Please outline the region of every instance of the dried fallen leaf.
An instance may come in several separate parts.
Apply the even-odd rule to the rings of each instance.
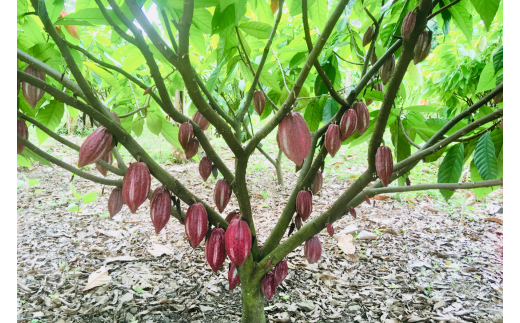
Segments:
[[[152,246],[147,249],[148,252],[154,256],[157,257],[161,256],[163,254],[173,255],[173,250],[169,246],[158,244],[152,244]]]
[[[346,254],[354,254],[355,252],[355,246],[353,243],[353,236],[350,234],[348,234],[343,236],[339,239],[338,244],[339,248],[343,250]]]
[[[375,195],[373,198],[373,199],[378,200],[384,200],[389,198],[389,196],[383,195]]]
[[[136,257],[125,255],[126,256],[122,256],[111,258],[106,258],[104,264],[107,264],[111,262],[122,261],[132,261],[137,259]]]
[[[503,220],[499,218],[493,217],[487,217],[483,219],[486,221],[490,221],[498,223],[503,225]]]
[[[106,266],[103,266],[96,271],[90,274],[88,280],[87,284],[83,290],[84,291],[91,289],[95,287],[103,285],[109,282],[110,281],[110,277],[108,274],[108,270],[104,267]]]

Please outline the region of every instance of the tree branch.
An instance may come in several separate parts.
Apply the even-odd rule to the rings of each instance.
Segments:
[[[339,57],[339,59],[351,64],[357,65],[361,65],[361,66],[365,64],[363,63],[353,62],[345,59],[338,54],[334,51],[333,52],[338,59]]]
[[[495,180],[490,180],[474,182],[466,183],[462,182],[456,183],[439,183],[423,184],[407,186],[386,187],[380,188],[368,188],[364,190],[365,195],[372,197],[379,194],[402,192],[420,191],[437,189],[444,190],[471,189],[484,187],[501,186],[503,185],[503,179],[497,179]]]
[[[176,41],[171,29],[168,18],[164,9],[165,8],[161,9],[161,14],[165,23],[168,35],[169,35],[170,41],[175,52],[178,53],[178,49]]]
[[[417,144],[412,140],[409,137],[406,133],[406,132],[403,125],[402,121],[400,117],[398,117],[398,122],[401,130],[404,136],[410,144],[419,149],[421,149],[421,146]]]
[[[500,124],[502,120],[500,119],[491,126],[483,130],[476,134],[469,137],[457,139],[456,142],[466,142],[474,139],[487,132],[491,131],[495,128]]]
[[[448,9],[461,1],[462,0],[456,0],[446,5],[438,10],[427,17],[427,20],[429,20],[434,17],[438,14]]]

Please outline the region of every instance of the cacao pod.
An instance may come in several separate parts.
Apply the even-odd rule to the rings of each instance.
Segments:
[[[374,65],[377,61],[378,59],[376,53],[375,55],[375,51],[374,51],[371,56],[370,59],[371,64]]]
[[[182,148],[185,150],[187,149],[189,141],[193,138],[194,133],[193,132],[193,127],[189,122],[185,122],[180,125],[178,135],[178,140]]]
[[[112,135],[106,127],[100,126],[95,130],[87,137],[83,143],[80,148],[78,162],[78,167],[82,167],[89,164],[96,162],[110,152],[115,145],[115,141]]]
[[[210,122],[198,111],[193,115],[192,119],[203,131],[207,130],[210,124]]]
[[[258,90],[254,92],[253,105],[255,110],[259,116],[262,115],[263,112],[265,107],[265,99],[264,94],[260,91]]]
[[[349,210],[351,215],[354,217],[355,220],[357,216],[356,210],[355,212],[355,208],[351,207],[350,206],[350,210]]]
[[[212,168],[212,163],[210,159],[206,157],[204,157],[200,160],[199,167],[199,173],[204,181],[208,181],[207,180],[211,174]]]
[[[356,131],[361,135],[365,132],[368,127],[370,123],[370,117],[368,109],[366,105],[362,102],[358,102],[353,105],[353,108],[356,112],[356,121],[357,119],[356,127]]]
[[[371,42],[374,34],[375,30],[374,26],[369,26],[364,34],[362,42],[362,46],[365,47]]]
[[[143,96],[149,94],[151,92],[152,88],[150,87],[149,87],[144,91]]]
[[[114,112],[111,113],[115,116],[115,117],[118,123],[121,124],[120,117]]]
[[[216,184],[214,190],[214,196],[213,194],[214,201],[220,213],[225,209],[230,200],[230,199],[232,192],[231,188],[227,181],[224,179],[219,179]]]
[[[237,287],[240,283],[240,279],[238,273],[238,271],[234,263],[231,262],[229,265],[228,274],[229,290],[232,290]]]
[[[279,285],[284,281],[288,274],[288,264],[286,259],[285,258],[277,264],[274,268],[274,273],[275,285]]]
[[[432,31],[428,30],[424,30],[420,34],[414,49],[414,56],[413,60],[415,65],[425,60],[430,52],[432,39]]]
[[[379,177],[384,187],[389,185],[391,176],[393,172],[393,166],[392,153],[390,148],[386,146],[380,146],[377,151],[375,156],[376,162],[376,170]]]
[[[370,199],[366,194],[365,196],[365,200],[367,204],[371,205]]]
[[[374,90],[378,91],[383,92],[383,85],[382,83],[378,83],[374,86]]]
[[[216,165],[214,164],[213,163],[211,172],[215,179],[218,177],[218,169]]]
[[[236,265],[240,266],[244,264],[249,255],[250,250],[252,245],[252,236],[248,224],[244,221],[240,219],[233,219],[229,225],[226,231],[225,236],[225,246],[226,252],[231,261]]]
[[[208,228],[208,216],[203,204],[199,203],[195,203],[190,205],[186,213],[185,222],[185,232],[192,248],[195,248],[199,245],[206,235]]]
[[[381,66],[379,71],[381,78],[382,81],[384,85],[390,80],[395,70],[395,56],[396,55],[392,54],[392,57],[386,60],[386,62]]]
[[[199,146],[199,140],[194,137],[190,139],[185,150],[185,153],[186,159],[190,159],[194,157],[197,154]]]
[[[112,151],[110,151],[100,159],[102,160],[107,163],[107,164],[112,165],[113,159]],[[107,169],[103,167],[96,162],[96,168],[105,178],[107,175]]]
[[[309,154],[311,147],[311,137],[309,129],[305,120],[301,114],[299,113],[292,112],[284,118],[278,126],[277,139],[280,148],[286,156],[289,159],[294,162],[297,166],[301,166],[305,157]]]
[[[112,191],[109,198],[108,203],[108,208],[111,219],[112,218],[122,210],[123,204],[122,189],[119,187],[115,187]]]
[[[171,206],[172,202],[170,193],[167,189],[162,186],[155,189],[150,202],[150,212],[151,220],[157,234],[163,229],[168,222],[170,218]]]
[[[327,231],[331,238],[332,236],[333,238],[334,232],[334,231],[333,227],[331,223],[326,223],[326,225]]]
[[[352,108],[353,109],[348,109],[343,115],[340,122],[341,139],[344,141],[348,139],[355,131],[357,126],[357,115],[356,110]]]
[[[23,82],[22,89],[23,95],[32,108],[34,108],[38,102],[43,96],[45,92],[41,89],[26,82]],[[29,65],[25,68],[24,72],[28,74],[38,78],[45,82],[46,82],[46,74],[43,72]]]
[[[499,92],[501,93],[496,94],[494,98],[494,104],[496,105],[503,102],[503,92]]]
[[[74,25],[64,25],[66,31],[73,37],[79,40],[80,40],[80,38],[78,34],[77,27]],[[66,11],[62,11],[60,15],[60,17],[64,17],[69,14]]]
[[[322,246],[317,234],[306,241],[304,247],[304,254],[309,264],[311,264],[315,263],[320,259],[322,250]]]
[[[301,216],[299,215],[298,214],[295,218],[295,225],[298,230],[300,230],[302,226],[303,225]]]
[[[415,26],[416,20],[416,12],[412,11],[407,13],[407,14],[403,20],[401,28],[401,37],[402,35],[404,41],[408,40],[408,39],[412,32]]]
[[[313,194],[317,194],[321,189],[323,184],[323,176],[320,170],[318,170],[315,177],[314,181],[313,181],[311,189]]]
[[[303,221],[306,221],[309,217],[312,212],[312,196],[310,192],[308,191],[302,190],[298,193],[296,201],[296,208],[297,212],[300,216]]]
[[[139,162],[135,163],[131,163],[124,178],[122,191],[123,200],[132,213],[136,213],[138,207],[146,201],[149,195],[151,183],[151,176],[147,165],[143,162]]]
[[[232,220],[236,218],[238,219],[239,218],[239,214],[234,210],[232,211],[226,216],[225,221],[229,223],[231,223]]]
[[[365,103],[367,106],[373,103],[373,100],[367,99],[365,97]]]
[[[331,157],[334,157],[341,147],[342,142],[341,137],[340,129],[338,125],[334,124],[329,125],[329,126],[325,135],[325,146]]]
[[[276,291],[277,286],[275,282],[274,273],[270,270],[269,272],[265,274],[261,281],[261,289],[264,296],[269,300],[273,297]]]
[[[28,130],[28,128],[24,120],[17,120],[17,135],[18,135],[27,140],[29,135]],[[17,154],[21,154],[24,148],[24,145],[18,142],[17,143]]]
[[[225,244],[225,231],[221,228],[213,228],[211,232],[210,236],[206,244],[205,251],[205,255],[208,262],[213,271],[217,272],[218,270],[224,262],[226,257]]]

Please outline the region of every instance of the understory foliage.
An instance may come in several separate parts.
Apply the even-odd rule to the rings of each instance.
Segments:
[[[438,188],[447,201],[457,189],[473,189],[480,198],[502,185],[503,135],[503,81],[503,1],[447,0],[287,0],[75,0],[17,0],[18,164],[27,166],[34,161],[49,165],[55,164],[92,181],[115,187],[110,212],[111,217],[126,204],[134,212],[149,196],[155,229],[158,233],[172,217],[186,225],[186,233],[193,248],[206,238],[206,256],[212,269],[217,271],[227,255],[233,263],[229,269],[230,287],[242,283],[242,321],[263,322],[262,292],[269,299],[286,275],[286,255],[305,242],[305,255],[309,263],[319,261],[322,246],[316,235],[326,228],[333,235],[333,222],[348,214],[355,216],[355,207],[377,194]],[[294,162],[299,178],[275,227],[262,246],[257,241],[246,178],[248,159],[256,149],[272,163],[282,184],[280,161],[285,156]],[[213,205],[207,205],[162,168],[138,143],[145,126],[156,136],[160,136],[200,164],[201,178],[218,177]],[[323,214],[311,216],[313,200],[322,185],[326,156],[362,144],[368,144],[367,169]],[[107,170],[122,178],[116,180],[100,177],[66,163],[37,147],[50,137],[79,152],[80,166],[93,162],[104,177]],[[79,148],[55,132],[65,117],[75,119],[87,115],[99,126]],[[407,174],[420,163],[440,163],[437,183],[410,185]],[[235,157],[235,167],[231,170],[214,150],[207,134],[209,129],[223,139]],[[280,153],[272,157],[262,149],[262,140],[275,130]],[[126,166],[117,150],[124,146],[137,162]],[[229,199],[236,199],[241,210],[223,217]],[[470,183],[458,183],[465,169],[470,171]],[[148,184],[151,175],[163,185],[155,189]],[[26,127],[34,124],[37,138],[30,138]],[[262,126],[255,128],[251,118],[260,118]]]

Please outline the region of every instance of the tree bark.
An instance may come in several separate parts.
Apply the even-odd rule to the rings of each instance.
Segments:
[[[239,267],[239,274],[241,282],[242,302],[242,323],[262,323],[266,322],[264,310],[264,296],[260,287],[260,281],[256,279],[253,279],[254,266],[251,255],[250,256],[244,265]]]

